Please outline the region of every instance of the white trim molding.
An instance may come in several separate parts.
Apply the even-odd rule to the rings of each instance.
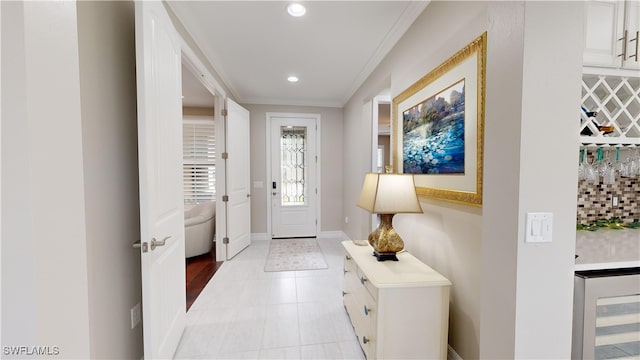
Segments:
[[[321,231],[317,236],[318,239],[335,239],[337,238],[343,240],[349,240],[349,237],[343,231],[339,230],[337,231]]]
[[[271,240],[271,237],[267,234],[269,233],[251,233],[251,241],[264,241]]]

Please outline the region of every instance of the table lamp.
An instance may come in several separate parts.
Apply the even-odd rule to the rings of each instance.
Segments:
[[[357,205],[371,213],[376,213],[380,215],[380,224],[368,237],[369,244],[374,248],[374,254],[378,261],[392,260],[398,261],[395,254],[404,249],[404,242],[392,227],[393,215],[400,213],[423,213],[416,194],[413,174],[366,173],[361,193]]]

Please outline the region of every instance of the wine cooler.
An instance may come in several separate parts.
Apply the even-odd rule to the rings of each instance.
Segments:
[[[586,271],[576,272],[574,283],[574,304],[572,354],[572,359],[638,359],[640,355],[640,267],[629,269],[619,269]]]

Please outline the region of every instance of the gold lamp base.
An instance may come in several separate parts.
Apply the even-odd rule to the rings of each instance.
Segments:
[[[404,243],[400,236],[396,232],[393,228],[392,221],[394,214],[380,214],[380,225],[368,237],[369,244],[373,247],[374,251],[373,255],[380,261],[390,260],[397,261],[396,253],[404,249]]]

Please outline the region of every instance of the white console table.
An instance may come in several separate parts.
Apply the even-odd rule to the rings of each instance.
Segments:
[[[345,250],[343,294],[344,304],[367,359],[446,359],[447,352],[450,281],[407,252],[397,253],[398,261],[390,261],[378,262],[372,254],[373,250],[370,246],[359,246],[350,241],[343,241]]]

